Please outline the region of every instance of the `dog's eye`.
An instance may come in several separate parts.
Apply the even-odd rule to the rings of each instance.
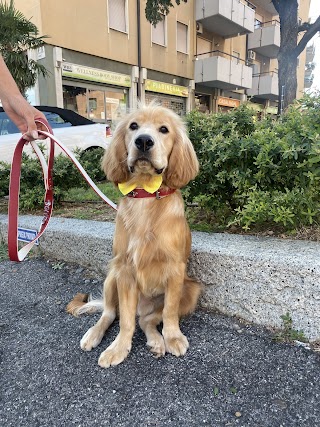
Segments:
[[[136,122],[132,122],[129,127],[131,130],[137,130],[139,127],[137,123]]]
[[[159,132],[163,133],[164,134],[168,133],[169,131],[167,127],[166,126],[162,126],[159,128]]]

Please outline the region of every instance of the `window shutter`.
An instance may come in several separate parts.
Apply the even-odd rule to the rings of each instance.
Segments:
[[[125,12],[126,0],[108,0],[109,22],[109,27],[116,30],[124,32],[126,32],[126,14]]]
[[[177,22],[177,51],[184,53],[188,53],[188,26],[179,22]]]

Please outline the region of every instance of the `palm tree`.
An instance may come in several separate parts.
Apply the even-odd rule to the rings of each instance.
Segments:
[[[6,64],[18,86],[24,96],[27,89],[35,85],[37,77],[39,73],[45,77],[48,73],[45,67],[37,62],[27,57],[27,49],[36,49],[44,45],[44,40],[47,36],[40,37],[37,27],[33,23],[26,19],[24,15],[14,7],[14,0],[10,0],[10,3],[1,0],[0,5],[0,51]]]

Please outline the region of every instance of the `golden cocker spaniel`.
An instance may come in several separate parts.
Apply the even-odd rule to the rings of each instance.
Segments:
[[[186,267],[191,247],[191,236],[184,212],[184,203],[179,189],[184,186],[198,174],[198,161],[182,120],[173,112],[161,106],[148,105],[130,114],[118,125],[110,145],[105,153],[102,164],[108,179],[116,184],[126,197],[121,199],[118,208],[113,246],[113,256],[103,290],[103,301],[84,302],[80,294],[68,305],[67,311],[75,315],[102,309],[102,315],[98,322],[86,332],[81,341],[81,349],[89,351],[99,345],[106,331],[119,313],[120,330],[118,335],[109,347],[101,353],[98,364],[102,367],[120,364],[127,356],[131,349],[135,325],[136,313],[139,317],[139,324],[147,337],[147,345],[157,358],[168,352],[176,356],[184,355],[189,347],[188,341],[179,328],[179,318],[194,311],[201,289],[201,285],[187,276]],[[162,335],[156,328],[163,321]]]

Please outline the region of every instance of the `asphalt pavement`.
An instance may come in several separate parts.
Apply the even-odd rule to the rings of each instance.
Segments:
[[[109,369],[102,369],[97,364],[99,354],[116,336],[118,329],[117,321],[107,333],[100,346],[88,353],[82,351],[79,346],[80,338],[100,315],[75,318],[65,313],[65,306],[77,291],[98,293],[104,279],[79,266],[33,258],[22,263],[0,262],[0,427],[58,427],[62,426],[159,427],[241,426],[246,427],[317,427],[320,423],[320,355],[304,348],[274,341],[272,333],[262,328],[242,323],[238,319],[200,310],[182,321],[181,328],[189,340],[190,348],[184,357],[179,358],[169,355],[157,360],[147,350],[143,333],[137,328],[134,338],[132,350],[125,362]]]

